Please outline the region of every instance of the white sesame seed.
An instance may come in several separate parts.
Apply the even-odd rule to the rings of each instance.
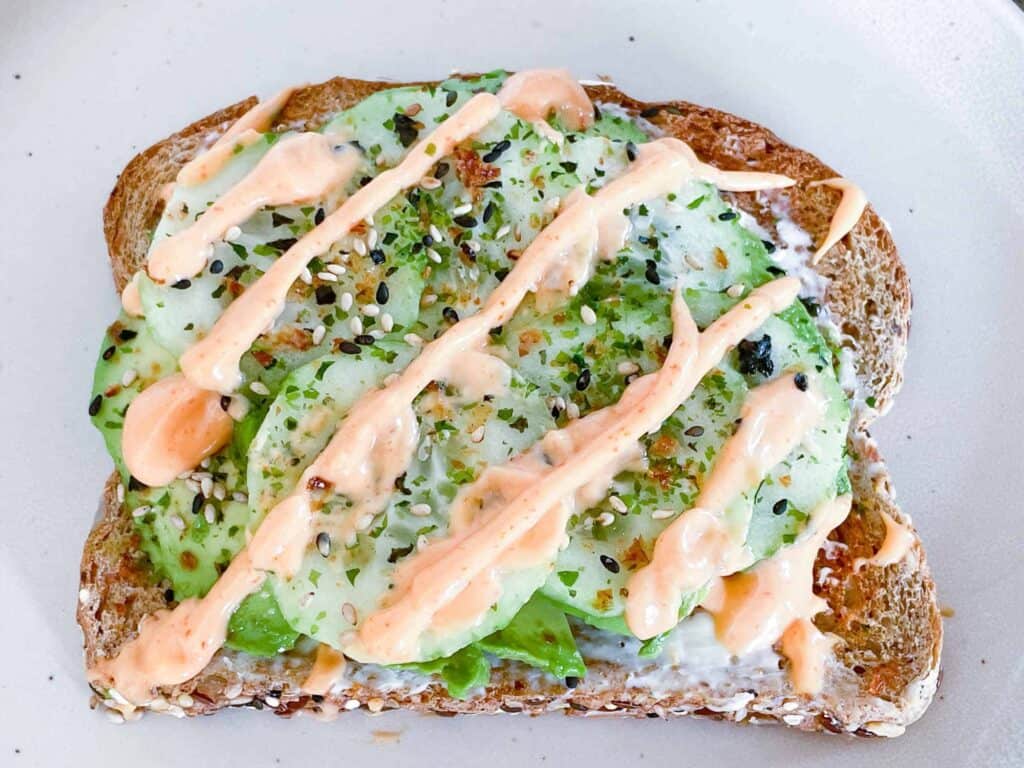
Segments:
[[[605,511],[603,512],[597,517],[596,522],[598,525],[605,526],[611,525],[615,520],[615,516],[613,513]]]
[[[171,523],[177,530],[182,531],[184,530],[186,526],[184,520],[178,515],[173,515],[169,518]]]
[[[785,701],[782,705],[782,709],[786,711],[792,711],[798,708],[799,704],[798,701],[791,700]]]
[[[212,475],[209,471],[201,470],[193,471],[190,476],[198,482],[200,482],[205,479],[212,479]]]
[[[256,394],[265,396],[270,394],[268,387],[260,381],[252,381],[249,386],[250,390]]]
[[[357,709],[361,706],[359,700],[355,699],[350,699],[344,703],[344,709],[350,711]]]
[[[651,514],[652,519],[660,520],[662,519],[666,519],[673,516],[674,514],[673,510],[663,509],[655,509]]]
[[[215,507],[211,504],[206,504],[204,508],[204,518],[207,523],[211,524],[215,523],[216,519],[216,511]]]
[[[357,622],[358,616],[355,608],[351,603],[347,602],[342,605],[341,613],[344,619],[350,624],[355,625]]]
[[[425,307],[430,306],[436,303],[438,299],[437,295],[433,293],[425,293],[421,299],[421,306]]]
[[[385,332],[391,332],[394,327],[394,321],[391,315],[385,312],[380,317],[380,321],[381,329]]]
[[[502,225],[495,234],[495,239],[500,239],[508,235],[511,230],[510,225]]]
[[[366,216],[363,220],[367,227],[374,227],[374,218],[372,213]]]
[[[411,346],[419,347],[423,345],[424,341],[421,337],[414,333],[407,333],[403,338],[405,342]]]
[[[232,397],[228,409],[228,413],[234,421],[239,421],[245,417],[248,412],[250,406],[249,401],[243,396],[237,395]]]
[[[237,502],[242,503],[248,503],[248,495],[243,492],[234,492],[232,495],[232,499]]]
[[[88,602],[91,595],[89,590],[85,588],[81,588],[79,592],[79,602],[84,604]]]
[[[609,504],[615,511],[621,514],[624,514],[628,512],[628,508],[621,498],[615,495],[609,496]]]
[[[358,335],[362,334],[364,329],[363,324],[361,318],[357,315],[355,315],[350,318],[349,323],[350,328],[353,334]]]
[[[618,372],[623,375],[630,375],[636,373],[640,370],[639,365],[631,361],[624,361],[618,364],[617,369]]]
[[[351,548],[355,546],[357,542],[357,535],[355,531],[349,531],[345,537],[344,544],[346,548]]]
[[[224,694],[226,698],[233,699],[241,695],[243,688],[241,683],[235,682],[224,689]]]
[[[412,515],[420,517],[428,516],[432,513],[432,509],[430,505],[425,503],[418,503],[412,505],[409,510]]]
[[[582,305],[580,312],[581,319],[585,325],[593,325],[596,323],[597,319],[595,311],[588,305]]]
[[[577,404],[573,402],[568,402],[566,406],[566,413],[569,419],[572,420],[579,418],[580,414],[579,408]]]
[[[132,518],[140,518],[147,514],[152,508],[151,505],[142,505],[132,510]]]
[[[123,503],[125,498],[125,488],[123,484],[119,483],[116,489],[116,498],[119,503]]]
[[[206,457],[200,461],[200,467],[205,470],[209,468],[211,463],[210,457]]]
[[[443,239],[443,235],[436,225],[432,224],[429,227],[429,233],[433,240],[437,242]]]
[[[370,317],[375,317],[380,314],[380,308],[375,304],[370,303],[365,305],[360,308],[362,313]]]
[[[556,196],[548,199],[544,206],[544,211],[549,214],[557,212],[559,208],[561,203],[560,198]]]
[[[428,259],[433,262],[439,264],[442,262],[442,258],[438,252],[432,248],[428,248],[427,253]]]
[[[240,227],[236,226],[232,226],[225,232],[225,239],[230,242],[237,240],[242,234]]]
[[[179,695],[177,699],[177,703],[183,708],[191,708],[194,704],[194,700],[188,693],[184,693]]]
[[[212,478],[207,477],[200,480],[200,488],[202,493],[204,497],[208,497],[212,495],[213,487],[213,483]]]
[[[703,270],[703,265],[691,254],[688,253],[684,255],[684,259],[691,268],[695,270]]]
[[[345,267],[339,264],[327,264],[326,268],[328,271],[336,275],[344,275],[347,271]]]
[[[434,190],[440,188],[442,184],[440,180],[432,176],[426,176],[421,179],[420,184],[421,188],[428,190]]]
[[[378,239],[378,233],[376,229],[372,228],[367,232],[366,240],[368,248],[372,249],[376,246]]]
[[[803,721],[803,717],[799,715],[785,715],[782,719],[787,725],[794,726],[801,724]]]
[[[123,387],[127,387],[131,385],[136,379],[138,374],[134,369],[128,368],[124,373],[121,379],[121,383]]]
[[[481,249],[481,245],[478,241],[474,240],[470,240],[465,243],[466,245],[473,254],[478,253]]]
[[[479,443],[483,441],[485,434],[485,428],[482,424],[470,434],[470,438],[473,443]]]
[[[307,268],[304,268],[300,275],[301,281],[307,285],[311,285],[313,280],[311,271]]]
[[[187,488],[193,493],[199,493],[200,489],[199,483],[190,477],[184,481]]]
[[[417,551],[421,551],[425,549],[428,545],[428,541],[425,535],[419,535],[416,542]]]
[[[265,705],[274,709],[278,708],[280,705],[280,701],[278,698],[271,696],[265,696],[264,701]]]
[[[340,304],[342,310],[347,312],[352,307],[354,299],[352,294],[348,292],[344,292],[341,297]]]
[[[319,345],[323,340],[325,336],[326,332],[325,326],[321,324],[316,327],[313,331],[312,336],[312,340],[314,345]]]
[[[741,284],[732,284],[726,291],[727,295],[732,298],[739,298],[744,292],[744,286]]]
[[[338,278],[336,274],[326,271],[317,273],[317,278],[323,281],[330,282],[337,282]]]
[[[218,500],[224,500],[226,497],[226,490],[224,485],[220,483],[215,483],[213,489],[213,496]]]
[[[472,206],[469,202],[461,205],[457,206],[451,210],[451,216],[458,216],[463,215],[468,213],[472,210]]]
[[[361,239],[354,239],[353,246],[354,250],[361,256],[366,256],[367,250],[366,243]]]

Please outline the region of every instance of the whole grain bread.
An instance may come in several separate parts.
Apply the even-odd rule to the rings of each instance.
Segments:
[[[854,357],[860,389],[849,436],[854,502],[850,516],[831,536],[816,562],[816,589],[831,608],[815,617],[817,626],[839,638],[823,691],[814,697],[795,694],[778,656],[756,665],[737,663],[711,681],[684,663],[665,667],[661,662],[610,663],[592,648],[585,627],[578,626],[588,677],[574,689],[512,661],[498,665],[486,690],[465,700],[452,699],[437,681],[350,662],[345,684],[326,698],[305,696],[299,688],[313,661],[307,648],[268,661],[223,649],[197,678],[162,691],[150,708],[179,715],[207,714],[228,706],[248,706],[288,716],[300,711],[326,715],[364,707],[372,711],[398,708],[447,714],[506,712],[655,716],[694,715],[736,720],[777,720],[802,729],[892,736],[922,715],[938,685],[942,630],[934,586],[919,539],[901,562],[885,567],[854,568],[854,560],[876,552],[884,537],[883,511],[898,521],[909,521],[894,502],[891,480],[867,428],[872,419],[889,408],[902,380],[911,305],[910,283],[886,225],[870,205],[852,232],[826,254],[817,270],[830,280],[824,300]],[[701,159],[722,168],[781,172],[799,181],[779,199],[737,193],[732,200],[774,235],[777,205],[817,243],[823,239],[840,193],[806,183],[839,175],[808,152],[790,146],[763,127],[727,113],[679,101],[647,103],[634,100],[609,84],[587,86],[595,103],[618,105],[659,131],[690,143]],[[86,663],[112,655],[136,633],[140,619],[167,604],[164,586],[156,582],[139,548],[131,517],[116,500],[116,474],[107,481],[97,523],[85,543],[78,620],[83,631]],[[256,102],[252,96],[192,124],[135,157],[121,173],[104,211],[104,227],[115,284],[119,291],[144,262],[151,234],[162,210],[162,190],[183,166]],[[394,84],[339,78],[295,91],[277,118],[276,128],[317,128],[332,114]]]

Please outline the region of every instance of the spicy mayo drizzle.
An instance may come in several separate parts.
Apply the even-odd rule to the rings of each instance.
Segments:
[[[544,123],[553,112],[565,126],[573,130],[582,130],[594,123],[594,108],[584,88],[564,69],[536,69],[516,73],[506,80],[498,95],[503,107],[521,118],[538,124]],[[543,133],[547,138],[551,134]]]
[[[914,543],[914,536],[912,531],[906,526],[897,522],[887,513],[883,510],[878,510],[885,526],[885,537],[878,551],[869,558],[857,558],[854,563],[854,568],[857,572],[867,565],[883,567],[900,562],[907,555]]]
[[[821,257],[847,234],[851,232],[861,217],[867,205],[867,200],[864,193],[858,185],[844,178],[832,178],[809,183],[808,187],[827,186],[842,192],[842,198],[832,217],[825,240],[812,256],[810,261],[812,265],[817,264]]]
[[[630,629],[640,639],[647,639],[669,630],[677,624],[683,594],[698,589],[715,576],[734,572],[749,565],[753,558],[744,546],[746,523],[732,531],[725,518],[726,507],[742,493],[754,487],[770,469],[783,460],[822,418],[827,404],[812,380],[805,378],[804,389],[798,388],[792,375],[785,375],[752,390],[743,404],[739,429],[724,445],[693,507],[678,518],[658,536],[650,563],[634,573],[629,582],[625,616]]]

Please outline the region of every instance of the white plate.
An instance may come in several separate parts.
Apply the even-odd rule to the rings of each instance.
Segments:
[[[1022,618],[1021,523],[1024,411],[1013,390],[1024,376],[1020,294],[1024,281],[1024,132],[1024,16],[1006,0],[975,3],[869,2],[820,3],[614,2],[601,11],[591,2],[372,3],[276,2],[257,12],[240,2],[139,4],[5,0],[0,31],[0,173],[1,225],[0,483],[4,509],[0,543],[0,764],[13,766],[367,764],[523,765],[541,762],[613,767],[639,762],[717,766],[771,764],[802,766],[1019,765],[1024,764]],[[132,727],[115,727],[88,709],[74,610],[80,552],[110,462],[85,413],[98,338],[116,309],[101,231],[101,208],[117,173],[133,153],[190,121],[250,93],[268,94],[286,83],[344,75],[419,78],[444,76],[452,66],[469,70],[567,64],[581,77],[610,73],[627,92],[642,98],[682,98],[723,108],[762,122],[858,181],[891,224],[913,282],[916,304],[906,385],[895,410],[876,427],[905,507],[924,538],[943,602],[957,612],[946,624],[945,677],[939,696],[923,720],[896,741],[862,741],[705,722],[502,718],[346,717],[330,726],[239,711],[192,723],[150,716]],[[399,744],[374,744],[374,730],[400,731]]]

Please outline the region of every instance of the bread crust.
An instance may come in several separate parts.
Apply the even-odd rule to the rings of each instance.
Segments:
[[[162,691],[153,709],[186,715],[207,714],[227,706],[249,706],[288,715],[301,711],[325,714],[357,708],[375,710],[399,708],[440,713],[509,712],[648,716],[694,715],[736,720],[771,719],[804,729],[893,736],[924,712],[937,686],[942,637],[941,618],[923,548],[917,536],[909,556],[894,565],[853,570],[854,558],[871,556],[885,536],[880,511],[908,524],[893,498],[892,484],[877,448],[865,430],[871,420],[889,407],[900,386],[910,324],[910,283],[887,227],[870,205],[853,231],[826,254],[816,269],[830,280],[824,301],[855,356],[862,398],[873,397],[877,408],[857,408],[849,437],[854,495],[852,512],[817,558],[815,584],[831,608],[814,622],[839,638],[824,690],[814,698],[795,694],[779,668],[747,678],[740,672],[714,686],[681,674],[667,689],[642,685],[645,673],[590,659],[586,683],[573,689],[510,661],[497,667],[485,692],[464,701],[451,698],[437,682],[383,682],[351,661],[349,686],[317,702],[298,690],[312,660],[298,652],[277,660],[258,660],[224,650],[195,679]],[[609,84],[586,88],[596,103],[615,104],[691,145],[701,159],[724,169],[762,170],[789,175],[799,182],[773,203],[785,205],[789,217],[818,243],[823,239],[839,195],[833,189],[806,186],[808,182],[839,175],[812,155],[789,145],[763,127],[733,115],[681,101],[646,103],[634,100]],[[83,552],[78,620],[83,632],[86,663],[112,655],[135,634],[141,617],[166,605],[163,588],[154,582],[126,510],[116,501],[116,474],[107,481],[97,521]],[[161,191],[183,166],[257,101],[252,96],[196,122],[136,156],[121,173],[104,211],[104,227],[115,285],[120,290],[142,264],[163,205]],[[376,91],[402,84],[336,78],[295,91],[278,117],[275,128],[311,128]],[[735,194],[732,201],[775,235],[774,213],[764,195]]]

